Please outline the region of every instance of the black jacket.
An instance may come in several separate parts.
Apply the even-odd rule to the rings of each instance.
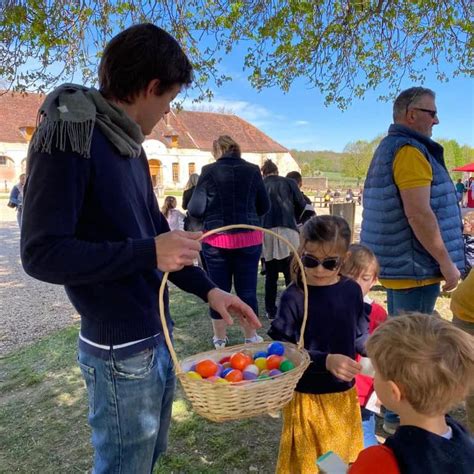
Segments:
[[[274,175],[269,175],[263,181],[271,203],[271,210],[264,216],[263,223],[263,227],[269,229],[275,227],[285,227],[297,230],[297,220],[304,211],[306,204],[302,194],[294,180]]]
[[[215,162],[202,168],[201,174],[188,207],[189,214],[194,217],[203,219],[205,230],[211,230],[222,226],[236,224],[245,224],[261,226],[261,217],[269,210],[270,204],[258,166],[250,163],[231,153],[224,155]]]
[[[447,416],[446,421],[452,430],[452,439],[449,440],[415,426],[400,426],[395,434],[387,438],[384,444],[392,450],[397,460],[401,474],[472,474],[474,470],[474,441],[463,427],[451,418]]]

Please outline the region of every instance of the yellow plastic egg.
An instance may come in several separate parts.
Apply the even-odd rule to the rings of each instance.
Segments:
[[[268,369],[267,368],[267,362],[266,358],[261,357],[254,360],[254,365],[256,365],[260,371]]]
[[[196,372],[194,371],[188,371],[186,375],[190,378],[196,380],[202,379],[202,376]]]

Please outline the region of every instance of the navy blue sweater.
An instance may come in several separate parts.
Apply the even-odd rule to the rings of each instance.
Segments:
[[[392,450],[397,460],[401,474],[472,474],[474,470],[474,443],[473,439],[462,426],[451,418],[447,416],[446,421],[452,430],[452,436],[450,440],[415,426],[400,426],[394,435],[387,438],[384,444]]]
[[[81,332],[86,338],[101,344],[118,344],[149,337],[162,331],[157,311],[158,291],[163,274],[156,268],[156,254],[154,236],[169,231],[168,223],[160,212],[153,191],[145,152],[138,158],[124,158],[96,127],[92,138],[91,158],[87,159],[71,151],[62,152],[55,150],[52,154],[32,153],[29,164],[29,173],[24,195],[23,226],[21,236],[21,256],[24,269],[30,276],[47,282],[64,285],[67,295],[81,316]],[[206,299],[207,292],[215,286],[198,267],[186,267],[182,271],[170,273],[170,280],[181,288]]]
[[[334,285],[324,286],[308,286],[308,318],[304,338],[304,347],[308,350],[312,362],[297,384],[296,391],[304,393],[320,394],[340,392],[347,390],[354,385],[354,381],[346,382],[335,377],[326,368],[326,359],[328,354],[342,354],[355,359],[357,353],[366,354],[364,345],[368,335],[368,322],[364,310],[364,304],[360,287],[356,282],[342,276],[340,281]],[[268,333],[272,339],[295,343],[299,340],[303,318],[303,292],[295,284],[291,284],[282,294],[277,315],[272,323]]]

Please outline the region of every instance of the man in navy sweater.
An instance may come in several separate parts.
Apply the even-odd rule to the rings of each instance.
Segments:
[[[99,68],[99,91],[67,83],[51,93],[40,108],[40,122],[31,143],[28,159],[28,177],[25,192],[21,252],[24,270],[36,279],[63,285],[69,298],[81,316],[78,361],[87,384],[92,442],[95,450],[94,473],[150,473],[158,457],[166,450],[175,380],[172,362],[162,335],[162,328],[157,310],[158,292],[163,272],[169,271],[171,281],[179,287],[202,298],[228,322],[232,323],[230,312],[238,315],[241,321],[256,328],[261,326],[253,311],[236,297],[218,289],[193,262],[200,251],[199,232],[170,231],[166,220],[160,212],[153,192],[147,160],[141,144],[159,120],[170,111],[170,103],[192,80],[192,66],[177,42],[168,33],[151,24],[140,24],[127,29],[112,39],[105,49]],[[165,304],[168,327],[172,327],[166,294]]]

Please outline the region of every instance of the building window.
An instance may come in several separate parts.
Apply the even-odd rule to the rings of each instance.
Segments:
[[[7,157],[5,156],[0,156],[0,166],[7,166]]]
[[[172,179],[174,183],[175,183],[179,182],[179,163],[172,163]]]
[[[188,164],[188,172],[189,176],[190,176],[195,173],[195,162],[194,164],[193,162]]]

